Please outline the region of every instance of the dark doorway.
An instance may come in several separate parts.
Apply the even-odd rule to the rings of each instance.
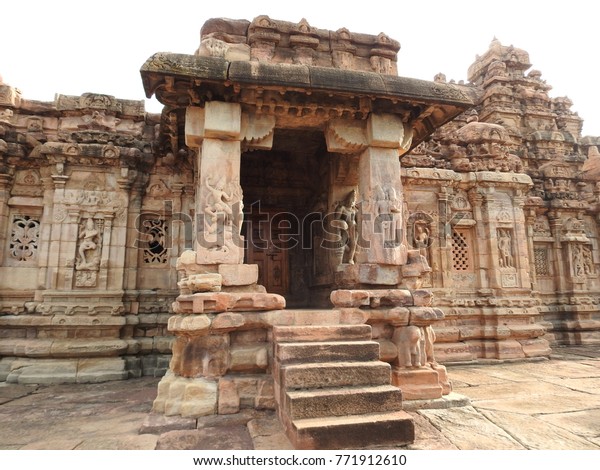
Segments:
[[[241,183],[244,195],[244,222],[243,233],[246,238],[245,263],[259,265],[259,281],[270,293],[278,293],[284,296],[288,307],[297,308],[323,306],[323,298],[314,287],[314,227],[327,208],[327,191],[329,183],[329,163],[324,136],[321,131],[276,129],[272,150],[243,152],[241,163]]]

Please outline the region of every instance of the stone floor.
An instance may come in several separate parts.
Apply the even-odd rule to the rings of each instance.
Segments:
[[[418,402],[411,405],[417,431],[417,439],[408,449],[524,449],[569,450],[600,449],[600,346],[578,346],[555,349],[551,359],[532,362],[498,363],[452,366],[448,368],[455,395],[436,404],[437,409],[419,409]],[[0,449],[291,449],[272,412],[247,411],[235,415],[166,421],[161,416],[149,415],[159,379],[143,378],[134,380],[83,385],[28,386],[0,383]],[[463,406],[445,407],[452,402]]]

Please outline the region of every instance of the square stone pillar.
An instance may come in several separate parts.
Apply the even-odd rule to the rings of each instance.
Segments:
[[[366,128],[368,147],[360,154],[359,191],[361,198],[360,218],[361,248],[357,262],[390,265],[402,265],[407,263],[407,254],[403,197],[399,157],[406,143],[404,124],[398,116],[372,114],[368,119]]]
[[[186,114],[186,145],[198,148],[199,159],[196,198],[196,243],[197,263],[203,265],[228,264],[241,264],[243,260],[243,239],[240,234],[243,218],[242,190],[240,185],[241,129],[241,108],[238,103],[207,102],[204,108],[188,107]]]

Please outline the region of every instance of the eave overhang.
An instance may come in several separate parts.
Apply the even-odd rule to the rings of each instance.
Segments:
[[[320,113],[326,119],[340,117],[364,119],[371,113],[389,113],[401,116],[402,120],[413,128],[412,149],[437,129],[477,103],[480,97],[478,88],[361,71],[303,65],[273,64],[251,61],[230,61],[220,58],[168,53],[156,53],[140,69],[146,96],[150,98],[155,95],[160,102],[171,109],[184,108],[188,106],[203,106],[204,102],[214,100],[237,102],[261,112],[273,112],[283,122],[290,119],[301,120],[311,114],[306,120],[312,125],[319,120],[313,118]]]

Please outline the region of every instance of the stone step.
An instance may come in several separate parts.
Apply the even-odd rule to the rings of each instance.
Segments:
[[[331,362],[338,361],[353,361],[362,362],[379,360],[379,343],[373,341],[333,342],[330,341],[326,342],[301,342],[275,343],[275,356],[280,364],[301,363]]]
[[[288,415],[292,420],[335,416],[400,411],[402,407],[402,395],[400,389],[391,385],[382,385],[378,386],[352,387],[325,389],[297,390],[285,390],[284,407]]]
[[[286,310],[274,311],[275,317],[283,321],[277,321],[273,324],[282,326],[293,325],[297,326],[320,325],[336,325],[340,323],[340,311],[333,309],[284,309]]]
[[[377,361],[369,362],[324,362],[308,364],[293,364],[282,366],[280,372],[280,383],[285,384],[286,390],[334,387],[373,385],[385,385],[390,384],[391,372],[391,367],[388,363]]]
[[[334,417],[305,419],[295,420],[288,436],[296,449],[354,449],[374,446],[381,447],[388,447],[405,445],[414,441],[415,437],[414,424],[410,415],[403,411],[394,411],[396,412],[374,413]]]
[[[346,341],[371,340],[371,325],[299,325],[297,326],[277,326],[273,327],[273,340],[277,342],[340,341]]]

